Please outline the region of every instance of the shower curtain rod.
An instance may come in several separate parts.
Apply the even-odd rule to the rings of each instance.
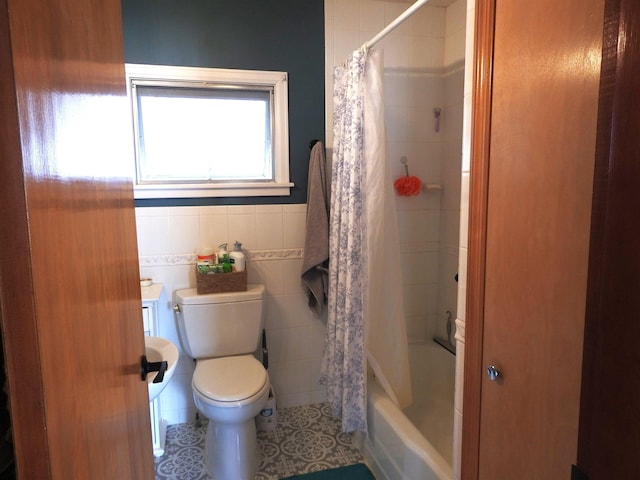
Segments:
[[[364,43],[362,47],[367,49],[370,48],[396,28],[401,24],[414,13],[428,2],[430,0],[418,0],[414,3],[406,10],[376,35],[368,41]]]

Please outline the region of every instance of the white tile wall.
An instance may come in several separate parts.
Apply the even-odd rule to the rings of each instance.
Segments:
[[[461,174],[462,164],[462,150],[464,73],[461,63],[457,62],[449,66],[444,78],[443,111],[442,115],[443,133],[441,180],[442,187],[440,213],[440,260],[438,280],[438,297],[436,335],[447,339],[447,320],[454,322],[457,315],[457,305],[458,283],[454,280],[458,271],[460,217]],[[464,27],[464,18],[452,20],[452,12],[459,12],[458,3],[465,3],[459,0],[447,9],[447,33],[455,25],[461,22]],[[464,29],[461,36],[464,40]]]
[[[446,10],[445,40],[444,57],[444,62],[445,66],[451,65],[465,59],[466,16],[467,2],[464,0],[459,0],[450,5]]]
[[[141,276],[153,277],[154,282],[163,283],[165,294],[159,305],[160,335],[181,345],[172,310],[173,292],[179,289],[193,287],[195,283],[193,256],[199,248],[227,243],[231,246],[235,240],[241,241],[248,256],[247,269],[249,282],[266,285],[265,319],[270,355],[269,372],[280,407],[323,401],[327,398],[325,391],[318,381],[324,335],[323,320],[315,318],[306,305],[307,298],[300,280],[301,258],[300,253],[304,246],[306,205],[252,205],[248,206],[207,207],[136,208]],[[191,379],[193,371],[193,362],[183,354],[174,378],[162,394],[162,415],[171,424],[192,420],[195,410],[191,395]]]

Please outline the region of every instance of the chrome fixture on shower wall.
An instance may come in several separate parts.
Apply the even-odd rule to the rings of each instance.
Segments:
[[[440,119],[442,111],[441,108],[434,108],[433,111],[435,120],[435,124],[434,129],[436,133],[439,133],[440,129]]]
[[[452,315],[451,311],[447,310],[446,313],[447,319],[446,328],[447,334],[447,338],[445,339],[439,336],[435,336],[433,339],[435,342],[447,350],[454,355],[456,355],[456,347],[452,340],[453,327],[452,324]]]

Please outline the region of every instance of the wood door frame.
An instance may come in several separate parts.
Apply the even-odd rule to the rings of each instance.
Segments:
[[[0,0],[0,29],[3,39],[0,50],[1,63],[6,66],[0,75],[0,117],[3,127],[0,131],[0,173],[5,180],[0,191],[0,205],[3,210],[2,219],[12,228],[5,228],[0,235],[2,246],[0,253],[0,321],[10,397],[18,400],[11,401],[11,417],[13,442],[18,473],[21,478],[36,478],[45,480],[50,478],[48,441],[44,405],[44,394],[38,342],[36,312],[32,299],[33,285],[29,230],[22,162],[22,156],[10,36],[7,0]]]
[[[640,118],[635,108],[640,77],[640,68],[637,55],[640,48],[640,7],[635,0],[605,0],[603,48],[598,118],[586,315],[577,462],[581,474],[592,479],[611,478],[637,478],[637,447],[640,434],[637,405],[631,400],[638,397],[638,356],[636,343],[640,327],[635,317],[638,311],[638,302],[620,301],[617,296],[636,299],[638,254],[628,255],[634,249],[638,231],[637,223],[625,216],[628,211],[634,212],[638,202],[637,187],[638,183],[637,154],[637,128]]]
[[[475,9],[474,47],[472,101],[473,106],[471,132],[468,245],[466,310],[465,321],[465,349],[461,459],[461,479],[477,479],[479,472],[480,425],[482,376],[486,247],[489,171],[493,62],[495,18],[496,0],[478,0]]]

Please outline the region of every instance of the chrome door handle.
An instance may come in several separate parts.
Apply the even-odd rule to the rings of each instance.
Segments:
[[[489,378],[489,380],[494,381],[496,381],[500,376],[500,371],[493,365],[489,365],[487,368],[487,374]]]

